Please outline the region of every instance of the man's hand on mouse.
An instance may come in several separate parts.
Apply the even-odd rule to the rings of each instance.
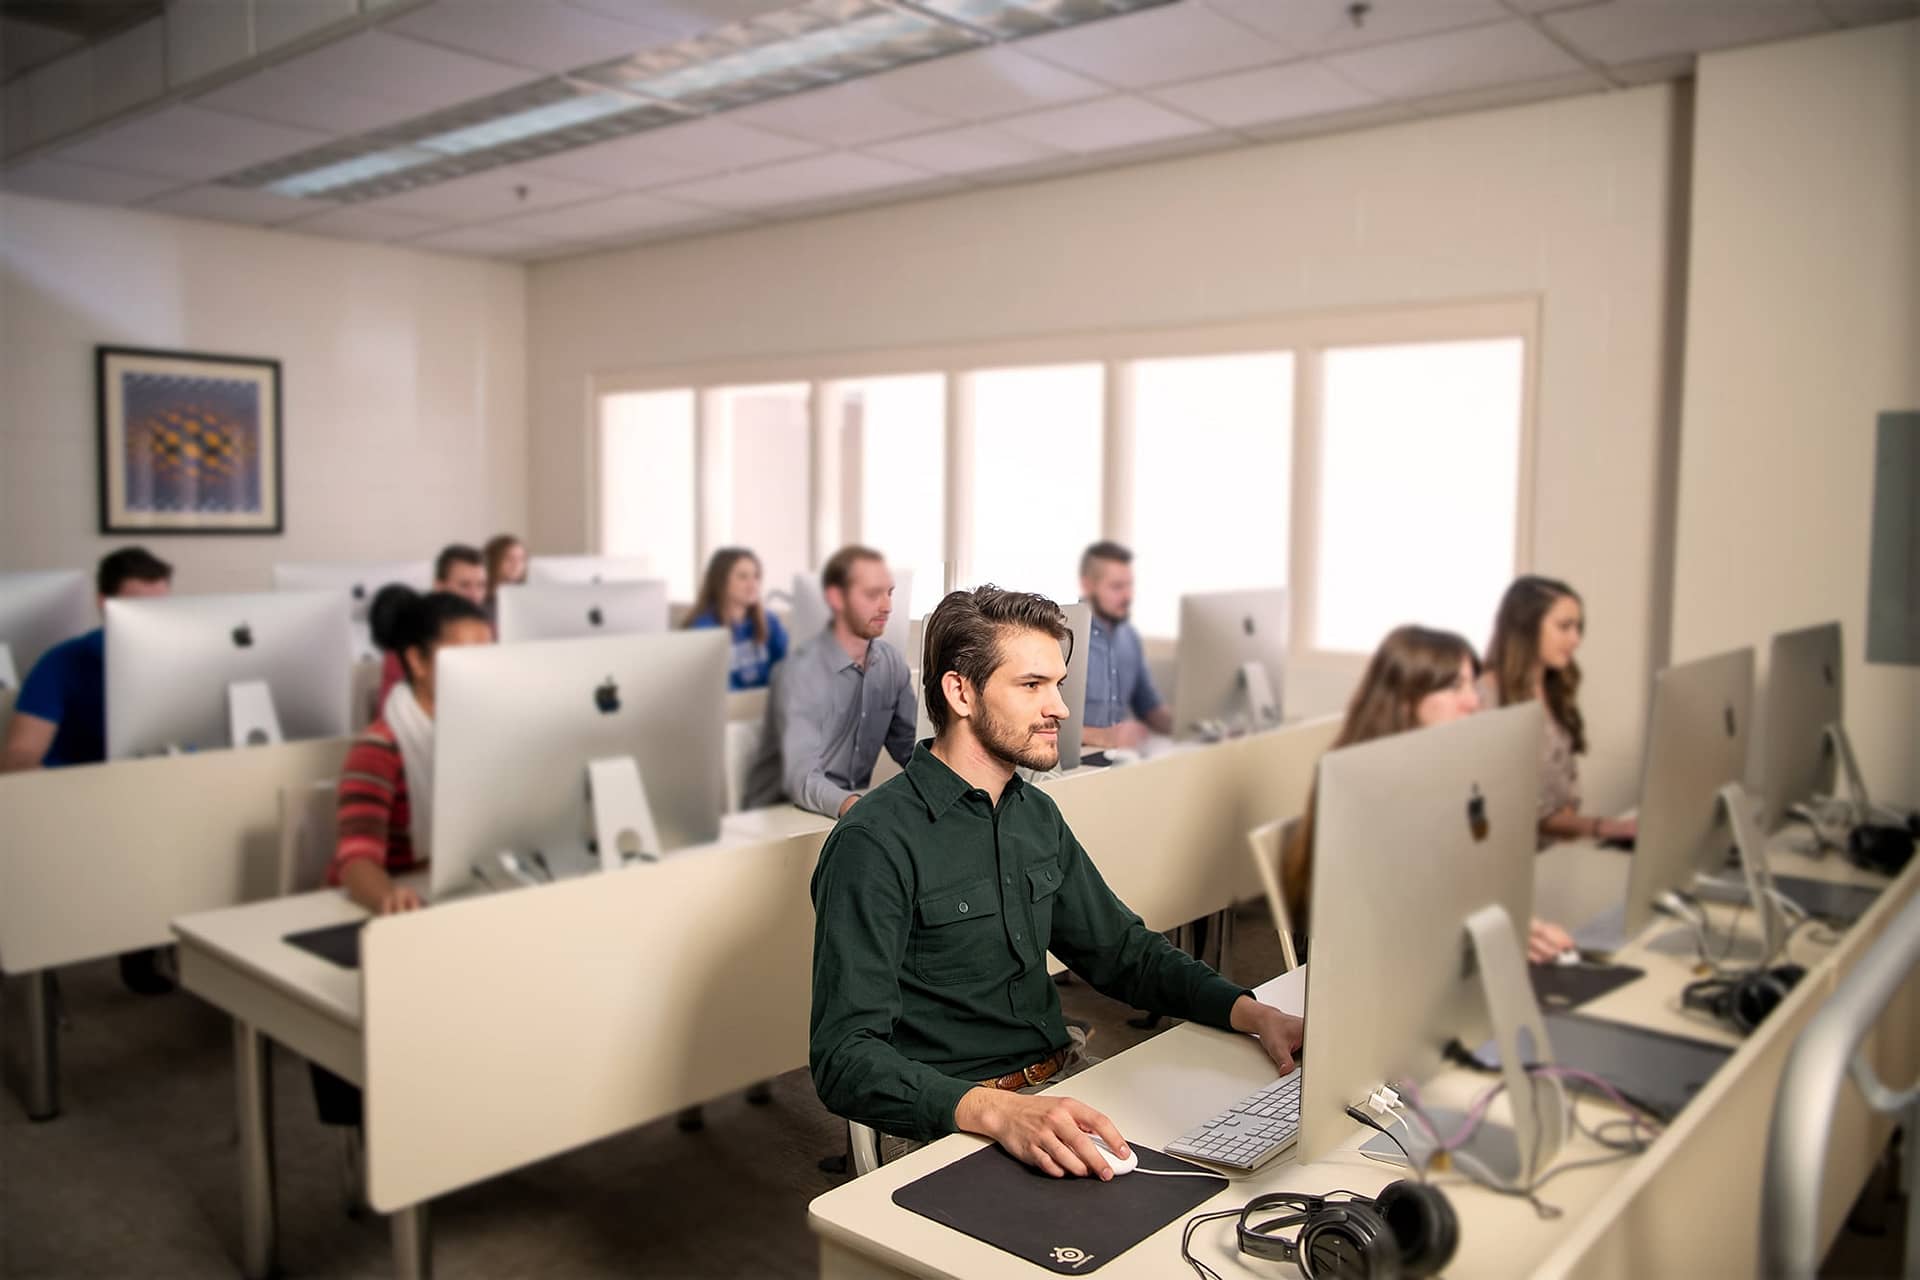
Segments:
[[[1094,1177],[1109,1181],[1115,1174],[1088,1134],[1098,1134],[1111,1152],[1124,1158],[1131,1152],[1113,1124],[1105,1115],[1076,1099],[1052,1094],[1030,1095],[976,1086],[963,1096],[955,1111],[956,1128],[991,1139],[1016,1158],[1054,1177]]]
[[[1296,1069],[1296,1056],[1304,1041],[1304,1020],[1244,995],[1231,1007],[1230,1021],[1234,1030],[1257,1037],[1262,1047],[1282,1076]]]

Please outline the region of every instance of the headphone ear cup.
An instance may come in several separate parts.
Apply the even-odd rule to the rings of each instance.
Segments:
[[[1782,1002],[1806,972],[1798,965],[1784,965],[1771,969],[1757,971],[1741,981],[1733,990],[1729,1004],[1729,1018],[1742,1033],[1750,1033]]]
[[[1326,1205],[1303,1226],[1297,1242],[1297,1263],[1308,1280],[1402,1280],[1400,1252],[1392,1230],[1368,1202],[1356,1201]]]
[[[1449,1201],[1438,1188],[1414,1180],[1400,1180],[1388,1185],[1373,1202],[1375,1210],[1391,1232],[1399,1251],[1402,1277],[1413,1280],[1437,1274],[1450,1262],[1457,1248],[1459,1234],[1458,1221]]]

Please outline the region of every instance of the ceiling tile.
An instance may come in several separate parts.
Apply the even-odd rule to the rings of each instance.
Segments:
[[[1377,102],[1376,96],[1358,88],[1316,62],[1298,62],[1162,88],[1151,95],[1155,99],[1219,126],[1237,128],[1353,109]]]
[[[888,100],[911,109],[957,121],[976,120],[1095,97],[1105,92],[1101,85],[1003,46],[993,46],[931,60],[875,76],[866,81]]]
[[[1832,22],[1807,0],[1746,0],[1738,4],[1709,4],[1691,0],[1618,0],[1614,2],[1546,16],[1543,20],[1555,34],[1589,56],[1605,64],[1631,63],[1678,53],[1694,53],[1832,29]]]
[[[1207,125],[1138,98],[1116,96],[1000,121],[999,128],[1039,144],[1076,153],[1090,153],[1162,141],[1207,132]]]
[[[165,18],[166,71],[169,87],[180,87],[247,59],[252,53],[247,6],[227,0],[168,0]]]
[[[263,70],[196,100],[202,105],[285,124],[342,133],[361,132],[496,93],[534,79],[530,72],[382,32],[368,31],[335,42]]]
[[[284,223],[301,217],[316,207],[316,202],[291,198],[264,191],[239,189],[215,185],[190,188],[145,201],[141,208],[190,216],[261,225]]]
[[[84,46],[84,37],[35,23],[0,15],[0,80],[10,80],[28,69]]]
[[[158,97],[165,91],[165,45],[164,20],[156,18],[107,39],[94,46],[94,110],[96,119],[105,119]]]
[[[1871,25],[1920,15],[1920,0],[1820,0],[1820,7],[1837,21],[1848,26]]]
[[[0,188],[38,196],[88,203],[129,204],[151,197],[180,184],[171,180],[132,175],[38,157],[0,173]]]
[[[1180,3],[1151,8],[1020,41],[1020,52],[1069,69],[1117,88],[1145,87],[1282,61],[1288,54],[1284,47],[1204,7],[1198,0],[1184,0]]]
[[[850,147],[932,129],[949,123],[949,119],[893,103],[875,86],[863,79],[784,97],[727,113],[729,120],[834,146]]]
[[[358,14],[357,0],[251,0],[254,52],[263,53],[333,24],[350,20]]]
[[[384,29],[514,65],[552,72],[564,72],[617,58],[676,39],[671,31],[635,25],[553,0],[439,0],[387,23]]]
[[[608,240],[622,235],[675,226],[713,223],[718,215],[711,209],[684,204],[645,194],[624,194],[544,212],[506,219],[489,227],[531,235],[544,240],[579,242]]]
[[[664,185],[809,154],[819,149],[815,145],[758,130],[723,119],[711,118],[663,127],[625,138],[561,152],[527,164],[532,171],[613,188],[636,189]]]
[[[941,174],[966,174],[981,173],[1042,160],[1060,153],[1051,148],[990,126],[967,126],[960,128],[903,139],[866,148],[870,154]]]
[[[1328,56],[1325,62],[1342,76],[1384,97],[1416,98],[1579,73],[1586,68],[1524,21],[1514,20]]]
[[[6,154],[11,155],[31,145],[30,118],[27,107],[28,91],[25,77],[18,77],[0,86],[0,146]]]
[[[1597,73],[1584,71],[1568,76],[1506,84],[1413,100],[1409,104],[1420,114],[1441,115],[1543,101],[1553,98],[1583,93],[1603,92],[1610,87],[1609,80]]]
[[[1276,141],[1342,131],[1357,130],[1416,119],[1419,115],[1411,107],[1395,103],[1326,114],[1300,117],[1245,129],[1246,136],[1261,141]]]
[[[854,153],[834,153],[767,166],[745,172],[669,188],[659,194],[724,209],[751,210],[924,182],[929,174],[885,159]]]
[[[324,134],[255,121],[190,105],[176,105],[135,119],[60,150],[54,158],[134,173],[176,178],[182,182],[217,177],[329,141]]]
[[[1295,55],[1311,55],[1360,47],[1492,21],[1510,16],[1497,0],[1409,0],[1372,4],[1359,24],[1351,18],[1352,0],[1205,0],[1211,8],[1283,44]]]
[[[83,49],[35,68],[23,77],[26,87],[30,139],[37,144],[64,137],[87,125],[93,119],[92,108],[94,65],[92,50]]]
[[[715,28],[793,6],[794,0],[565,0],[570,6],[618,20],[671,33],[676,40],[705,33]]]
[[[338,207],[288,224],[285,229],[314,234],[362,240],[387,241],[423,234],[444,226],[442,221],[421,216],[383,210],[361,204]]]
[[[483,222],[608,194],[604,188],[534,172],[523,166],[507,166],[431,185],[413,191],[365,203],[365,207],[418,215],[461,224]]]
[[[487,227],[470,227],[438,232],[404,242],[411,247],[480,256],[502,256],[539,248],[549,243],[521,233],[512,233]]]

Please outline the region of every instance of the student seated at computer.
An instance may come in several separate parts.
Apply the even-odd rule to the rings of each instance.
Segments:
[[[98,763],[106,759],[104,627],[97,627],[48,649],[30,669],[17,697],[0,760],[0,773]],[[164,597],[171,592],[172,567],[139,546],[123,548],[102,558],[96,570],[97,599]],[[158,969],[158,950],[146,949],[121,955],[119,962],[124,984],[139,994],[165,994],[174,984]]]
[[[403,663],[406,678],[388,694],[379,717],[351,744],[344,762],[338,790],[337,845],[327,873],[328,884],[344,887],[351,898],[369,911],[384,914],[415,909],[422,904],[415,890],[395,884],[391,873],[423,867],[431,845],[434,688],[434,656],[441,647],[491,643],[494,634],[479,603],[444,591],[422,595],[395,583],[380,590],[369,612],[375,642]]]
[[[468,545],[455,543],[444,547],[435,560],[432,592],[452,594],[469,600],[484,611],[488,606],[490,595],[487,561],[481,552]],[[398,654],[389,649],[385,656],[376,706],[384,707],[391,690],[405,680],[406,672]],[[491,623],[491,615],[483,611],[482,617]]]
[[[767,687],[775,665],[786,657],[789,639],[782,623],[762,603],[762,566],[757,556],[747,548],[731,547],[717,550],[709,561],[698,597],[686,625],[688,629],[728,628],[731,639],[729,688],[735,691]]]
[[[528,570],[528,555],[524,543],[517,535],[502,533],[488,540],[483,549],[487,585],[485,606],[489,619],[497,625],[497,605],[499,588],[504,585],[520,585],[526,583]]]
[[[904,767],[913,751],[917,707],[907,658],[881,638],[891,612],[894,580],[880,552],[855,544],[838,550],[828,561],[822,573],[823,592],[833,620],[818,634],[804,639],[773,673],[761,746],[749,772],[745,795],[747,807],[762,807],[788,800],[805,809],[835,818],[846,812],[868,786],[882,748]]]
[[[1481,668],[1470,644],[1455,633],[1416,626],[1403,626],[1390,633],[1377,648],[1349,704],[1343,724],[1332,746],[1336,750],[1419,728],[1445,723],[1474,713],[1481,706],[1476,681]],[[1309,934],[1312,872],[1315,855],[1315,797],[1310,791],[1303,815],[1282,855],[1281,883],[1292,928],[1298,933]],[[1534,918],[1530,925],[1527,947],[1530,962],[1547,963],[1574,945],[1562,926]]]
[[[1539,809],[1541,848],[1557,840],[1589,838],[1632,840],[1637,834],[1637,820],[1582,814],[1577,757],[1587,751],[1584,721],[1577,701],[1582,672],[1574,657],[1584,637],[1584,602],[1566,582],[1528,574],[1515,580],[1505,592],[1499,606],[1479,688],[1482,702],[1494,708],[1541,698],[1547,709]]]
[[[1141,636],[1129,620],[1134,587],[1131,550],[1113,541],[1103,541],[1090,545],[1083,554],[1079,568],[1082,597],[1092,610],[1087,673],[1086,710],[1082,734],[1084,747],[1093,748],[1139,748],[1151,733],[1170,734],[1173,729],[1172,711],[1156,687],[1146,663]]]
[[[1107,1117],[1070,1097],[1029,1093],[1087,1065],[1083,1044],[1071,1036],[1045,962],[1049,950],[1097,989],[1129,1004],[1256,1036],[1281,1074],[1294,1069],[1303,1021],[1264,1004],[1149,929],[1114,895],[1046,792],[1021,782],[1016,768],[1049,769],[1057,762],[1068,624],[1057,605],[1042,596],[985,586],[949,594],[927,620],[922,684],[936,737],[918,746],[904,773],[875,788],[835,827],[819,858],[811,889],[816,912],[810,1046],[812,1081],[829,1111],[882,1132],[883,1160],[956,1130],[980,1134],[1051,1176],[1111,1176],[1088,1135],[1125,1154],[1124,1140]]]

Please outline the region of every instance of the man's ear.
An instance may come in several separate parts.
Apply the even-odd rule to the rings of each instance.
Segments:
[[[947,671],[941,678],[940,687],[943,695],[946,699],[950,715],[959,718],[970,718],[972,709],[972,687],[957,671]]]

